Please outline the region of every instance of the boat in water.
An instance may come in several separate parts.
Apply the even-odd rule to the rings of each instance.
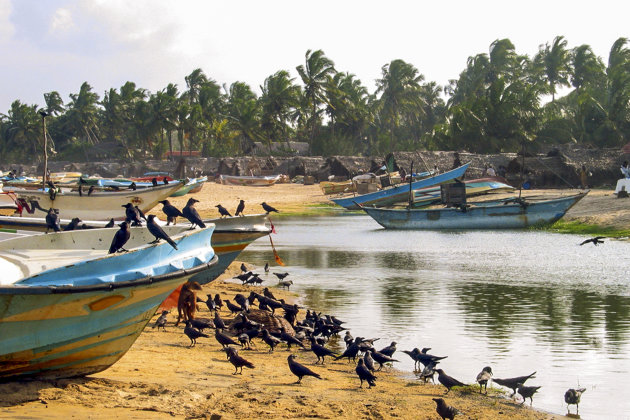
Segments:
[[[280,180],[281,175],[267,176],[242,176],[220,175],[220,183],[224,185],[251,186],[270,186],[274,184]]]
[[[143,330],[163,300],[176,288],[194,276],[213,267],[218,260],[210,244],[214,226],[210,225],[205,229],[190,230],[183,226],[169,226],[163,228],[177,244],[177,250],[166,242],[150,243],[155,237],[145,228],[131,228],[131,237],[125,246],[128,252],[107,254],[114,234],[113,229],[97,229],[24,236],[0,242],[0,265],[4,274],[0,280],[0,379],[39,378],[58,378],[82,376],[105,370],[123,356]]]
[[[465,185],[467,197],[473,197],[479,195],[498,192],[506,192],[513,191],[515,188],[508,184],[504,178],[498,177],[489,177],[462,181]],[[422,207],[437,203],[442,199],[440,186],[433,186],[431,187],[423,188],[413,191],[413,207]]]
[[[81,195],[78,191],[72,191],[62,188],[59,192],[49,189],[44,190],[38,189],[14,188],[5,186],[4,191],[12,191],[26,206],[28,213],[44,217],[49,208],[59,209],[60,218],[71,219],[77,217],[83,220],[109,220],[112,216],[117,220],[124,219],[124,212],[120,209],[124,204],[131,203],[140,208],[143,212],[147,212],[157,205],[159,201],[163,200],[182,187],[182,183],[177,181],[166,185],[159,185],[155,187],[132,190],[112,191],[95,191],[89,196],[85,190]]]
[[[467,163],[450,171],[439,174],[434,174],[426,178],[411,182],[411,184],[404,183],[377,191],[359,195],[351,195],[346,197],[330,199],[335,203],[349,210],[360,210],[362,206],[385,207],[401,202],[408,202],[410,191],[441,184],[452,181],[456,178],[461,178],[471,163]]]
[[[534,200],[530,198],[515,198],[482,202],[469,203],[459,207],[448,207],[424,209],[409,208],[405,209],[379,208],[368,206],[361,206],[362,210],[382,226],[388,229],[445,230],[478,229],[518,229],[549,226],[564,216],[567,211],[588,193],[586,192],[559,198]]]

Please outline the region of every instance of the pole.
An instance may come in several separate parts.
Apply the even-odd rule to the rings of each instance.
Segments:
[[[412,189],[413,177],[413,161],[411,161],[409,178],[410,176],[409,185],[409,209],[411,209],[413,205],[413,193]]]
[[[47,167],[48,161],[47,146],[46,123],[46,119],[47,113],[43,112],[39,112],[42,116],[43,126],[44,148],[44,165],[42,181],[42,190],[45,190],[46,186],[47,178],[47,173],[48,169]]]

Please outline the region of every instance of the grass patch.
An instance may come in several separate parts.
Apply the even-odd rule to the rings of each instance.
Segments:
[[[559,233],[574,234],[615,237],[626,237],[630,236],[630,229],[620,229],[612,227],[589,224],[573,220],[571,221],[566,221],[560,220],[547,229],[547,230]]]

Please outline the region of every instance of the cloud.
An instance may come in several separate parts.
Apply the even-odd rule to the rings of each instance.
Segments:
[[[49,33],[53,34],[60,33],[66,33],[72,30],[75,26],[73,20],[72,13],[69,9],[63,8],[57,9],[52,17],[49,29]]]
[[[0,0],[0,44],[8,42],[11,38],[15,32],[13,24],[10,21],[10,16],[12,11],[11,0]]]

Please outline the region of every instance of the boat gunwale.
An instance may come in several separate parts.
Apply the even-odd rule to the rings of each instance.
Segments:
[[[158,283],[172,280],[176,278],[195,274],[210,268],[218,263],[219,259],[216,253],[209,262],[200,264],[190,269],[181,269],[173,272],[155,276],[147,276],[142,278],[131,280],[118,282],[102,283],[93,285],[71,286],[28,286],[18,285],[0,286],[0,295],[28,295],[57,294],[66,294],[90,292],[105,290],[110,291],[118,289]]]

